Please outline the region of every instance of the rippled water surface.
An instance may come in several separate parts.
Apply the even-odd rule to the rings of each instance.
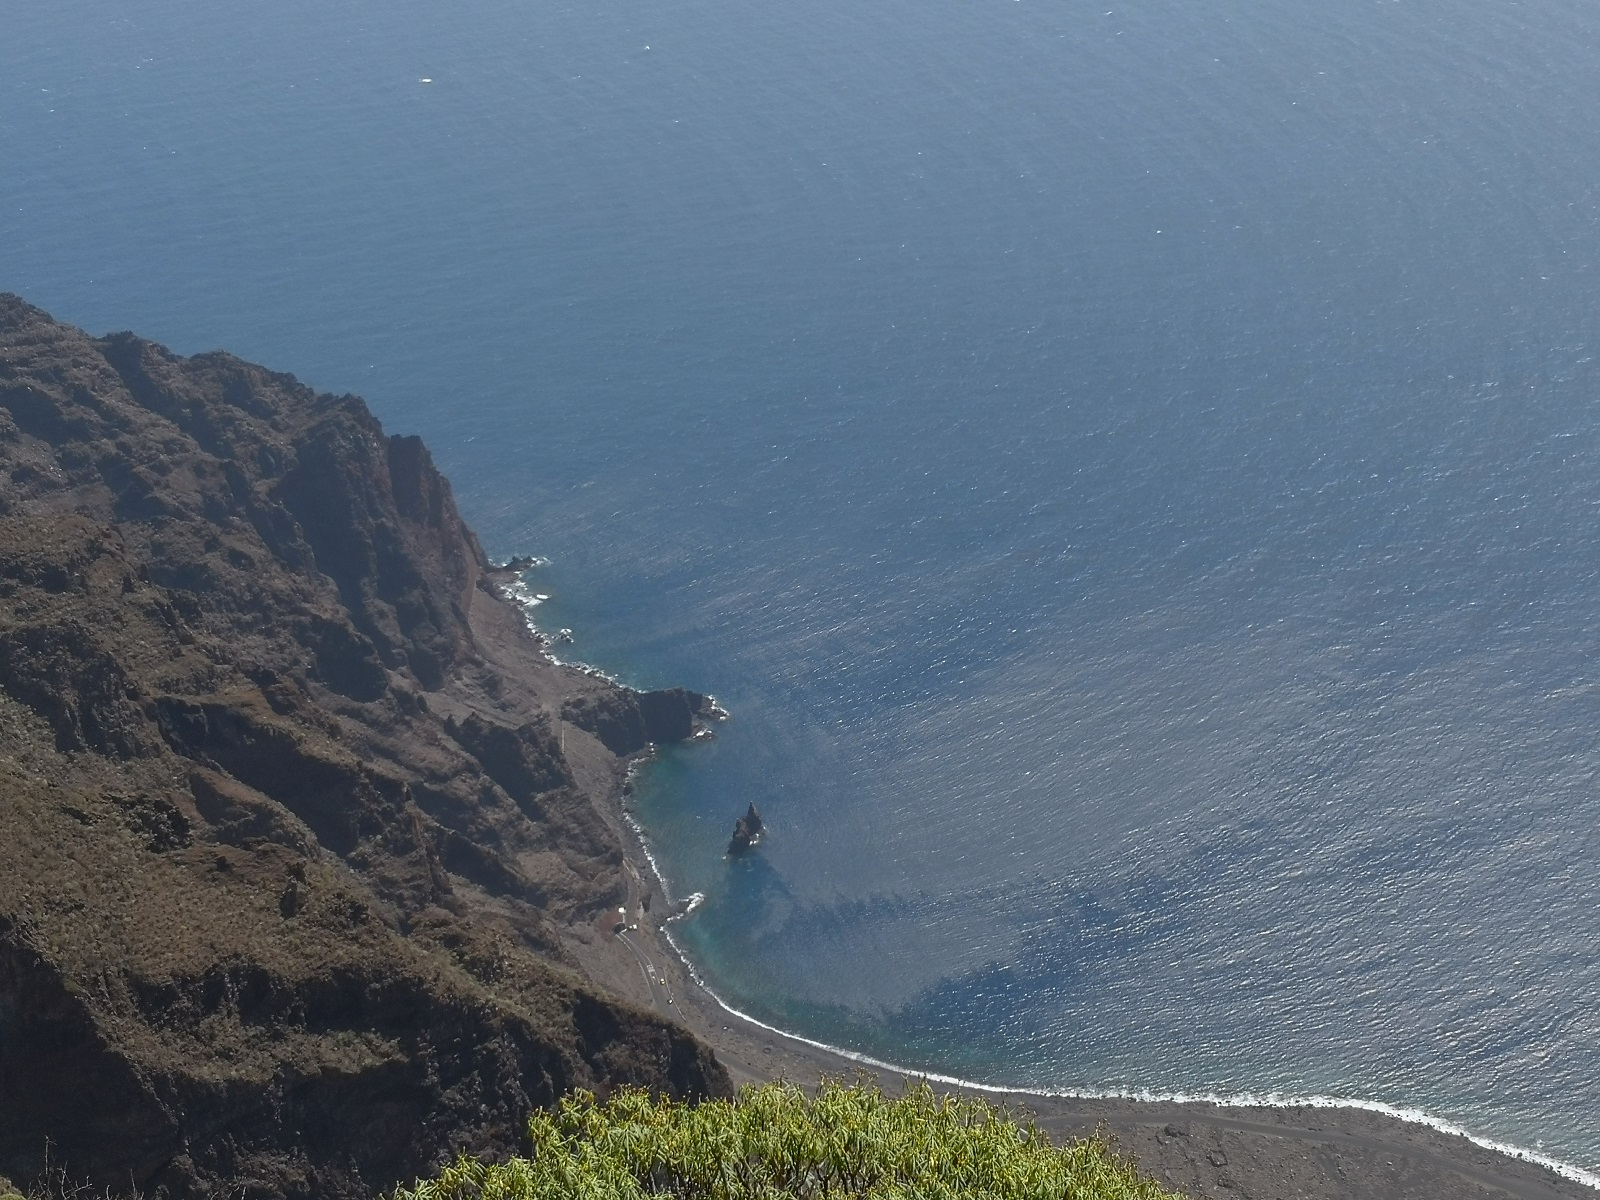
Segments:
[[[131,327],[190,352],[223,345],[330,389],[363,392],[390,427],[424,433],[492,551],[545,553],[543,621],[576,630],[576,652],[641,684],[681,682],[716,693],[737,715],[715,744],[668,755],[639,802],[674,891],[709,897],[676,935],[724,997],[763,1019],[858,1050],[970,1077],[1051,1086],[1330,1093],[1420,1107],[1478,1130],[1600,1170],[1599,588],[1600,422],[1597,411],[1600,9],[1571,0],[1286,0],[742,2],[217,4],[62,2],[7,14],[0,53],[0,285],[94,331]],[[759,857],[721,857],[733,816],[754,799],[773,829]]]

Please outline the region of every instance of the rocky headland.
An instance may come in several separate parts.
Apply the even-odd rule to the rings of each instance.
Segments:
[[[127,333],[94,339],[7,295],[0,299],[0,1175],[25,1183],[50,1163],[95,1186],[175,1196],[369,1197],[467,1147],[493,1154],[516,1149],[528,1110],[569,1088],[634,1081],[680,1096],[727,1093],[730,1079],[706,1046],[678,1025],[595,984],[615,952],[595,928],[641,892],[616,804],[630,760],[654,744],[693,737],[706,699],[680,690],[639,694],[551,660],[500,583],[419,438],[387,436],[358,397],[326,395],[222,353],[183,358]]]

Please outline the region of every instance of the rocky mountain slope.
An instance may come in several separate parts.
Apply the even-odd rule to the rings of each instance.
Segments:
[[[24,1183],[50,1161],[94,1185],[183,1196],[365,1196],[424,1171],[463,1146],[504,1153],[518,1146],[525,1112],[568,1088],[634,1081],[678,1095],[726,1093],[728,1078],[706,1047],[679,1028],[587,981],[596,930],[633,891],[615,804],[630,754],[692,733],[705,700],[682,690],[640,695],[551,661],[510,602],[419,439],[386,436],[358,398],[328,396],[222,353],[183,358],[126,333],[94,339],[9,296],[0,297],[0,1173]]]

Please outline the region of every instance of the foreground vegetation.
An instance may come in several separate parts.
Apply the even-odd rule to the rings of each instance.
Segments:
[[[436,1178],[395,1193],[396,1200],[865,1200],[1174,1200],[1101,1139],[1084,1139],[1056,1147],[1030,1123],[1016,1123],[1002,1110],[982,1100],[936,1094],[924,1083],[892,1099],[873,1086],[825,1082],[813,1098],[793,1085],[779,1082],[743,1089],[735,1100],[682,1104],[634,1089],[621,1090],[604,1103],[582,1090],[565,1098],[556,1113],[538,1112],[530,1119],[531,1154],[500,1164],[485,1164],[464,1156]]]

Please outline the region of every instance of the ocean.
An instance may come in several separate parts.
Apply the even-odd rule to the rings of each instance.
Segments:
[[[643,779],[637,811],[673,894],[706,897],[673,936],[720,997],[762,1021],[851,1051],[971,1080],[1055,1089],[1343,1098],[1397,1106],[1600,1173],[1600,94],[1600,8],[1573,0],[1097,0],[714,0],[202,3],[9,5],[0,39],[0,286],[97,333],[129,327],[186,353],[221,347],[368,401],[390,429],[424,434],[491,554],[539,554],[540,625],[574,631],[569,653],[643,687],[677,683],[713,693],[735,714],[714,743],[672,750]],[[758,855],[724,858],[731,821],[753,800],[772,831]]]

